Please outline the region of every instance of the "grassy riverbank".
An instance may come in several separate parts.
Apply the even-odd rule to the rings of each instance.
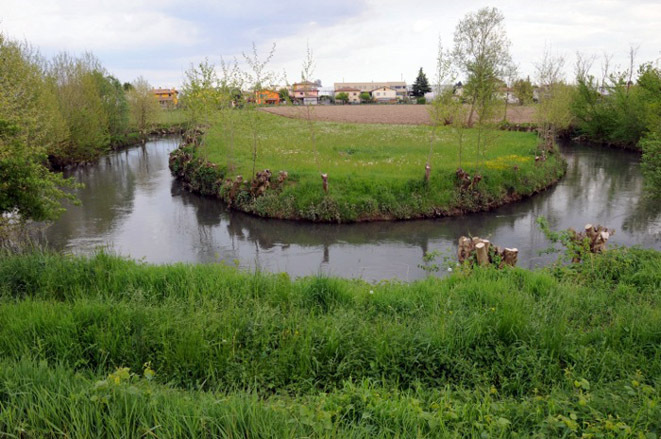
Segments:
[[[261,112],[242,111],[235,114],[233,135],[217,125],[210,129],[199,148],[190,148],[175,152],[170,167],[192,190],[218,197],[240,210],[266,217],[342,222],[370,220],[418,218],[461,214],[465,212],[485,210],[532,194],[549,186],[563,175],[565,167],[560,156],[551,155],[547,161],[536,162],[537,140],[535,134],[489,130],[465,130],[460,162],[458,143],[451,128],[441,128],[434,139],[430,162],[431,170],[430,182],[425,182],[425,164],[430,153],[430,127],[420,126],[318,122],[309,125],[305,120],[285,118]],[[253,168],[257,171],[269,169],[273,172],[271,188],[259,197],[250,192],[250,179]],[[459,166],[472,175],[482,175],[481,181],[464,188],[455,174]],[[474,146],[479,135],[492,137],[489,147],[478,156]],[[246,181],[235,190],[223,179],[234,178],[241,174]],[[280,170],[288,171],[288,178],[283,185],[275,183]],[[328,174],[328,194],[323,191],[321,173]],[[257,153],[253,156],[255,137],[258,141]],[[311,127],[315,141],[311,140]],[[253,129],[256,119],[257,131]]]
[[[0,258],[0,432],[27,437],[88,437],[102,431],[109,437],[151,435],[171,437],[655,437],[661,430],[661,253],[654,250],[613,250],[578,267],[541,270],[481,270],[408,284],[390,283],[371,285],[363,282],[319,277],[291,281],[286,275],[252,274],[217,265],[152,266],[105,255],[87,259],[39,253]]]

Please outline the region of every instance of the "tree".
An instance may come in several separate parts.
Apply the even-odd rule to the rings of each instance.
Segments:
[[[108,123],[108,131],[112,140],[128,132],[129,118],[129,109],[126,94],[120,81],[113,76],[109,75],[105,76],[98,72],[93,73],[99,92]]]
[[[360,101],[364,103],[368,103],[372,101],[372,97],[369,92],[361,92],[359,95],[359,97]]]
[[[61,150],[50,151],[53,155],[63,157],[65,161],[71,161],[75,162],[89,160],[98,156],[100,152],[106,149],[110,143],[109,118],[102,96],[99,78],[105,77],[106,73],[98,60],[89,52],[78,58],[74,58],[65,51],[55,56],[51,63],[49,74],[52,78],[57,99],[59,111],[68,126],[68,140]]]
[[[43,61],[29,46],[8,40],[0,32],[0,117],[0,233],[12,215],[22,223],[28,220],[53,220],[64,210],[59,202],[66,199],[74,200],[75,196],[62,188],[75,186],[72,179],[64,179],[60,174],[50,172],[46,166],[47,150],[63,142],[66,138],[66,127],[59,115],[53,90],[44,70]]]
[[[478,131],[476,148],[477,156],[477,162],[476,166],[479,170],[479,161],[490,138],[484,131],[484,126],[493,120],[495,108],[499,102],[496,97],[496,93],[511,63],[511,57],[509,51],[510,43],[503,25],[504,16],[498,9],[486,7],[481,9],[476,12],[467,14],[458,24],[455,31],[453,57],[456,65],[468,77],[464,89],[464,94],[470,105],[468,120],[468,126],[472,125],[474,112],[477,116]]]
[[[419,70],[417,78],[412,87],[412,93],[414,97],[424,97],[425,93],[431,92],[431,87],[430,87],[426,76],[423,71],[422,66]]]
[[[141,135],[146,135],[154,123],[158,114],[161,110],[158,102],[153,92],[153,88],[145,78],[139,76],[132,84],[133,88],[128,94],[128,100],[133,120],[137,128]]]
[[[440,37],[439,37],[437,53],[437,62],[435,76],[434,98],[432,101],[428,111],[432,122],[430,133],[430,146],[425,168],[425,181],[428,182],[430,177],[434,142],[436,137],[437,130],[446,124],[452,123],[457,113],[457,108],[462,105],[458,100],[454,99],[454,87],[445,87],[448,83],[452,84],[456,78],[456,74],[453,67],[450,53],[444,49]],[[459,164],[461,161],[462,137],[459,137]],[[463,124],[463,120],[459,122]]]
[[[280,88],[278,91],[279,96],[280,100],[287,103],[291,103],[291,99],[289,94],[289,90],[286,88]]]
[[[511,57],[509,51],[510,43],[503,25],[504,16],[498,9],[486,7],[481,9],[474,13],[467,14],[465,18],[460,21],[455,31],[453,56],[456,64],[467,76],[467,81],[464,93],[471,106],[468,122],[471,126],[474,111],[478,111],[482,117],[488,116],[498,84],[503,78],[508,68],[511,64]]]
[[[219,81],[215,70],[215,66],[206,59],[206,58],[197,65],[192,65],[185,73],[185,81],[182,87],[182,105],[186,113],[191,124],[196,126],[201,124],[207,126],[211,125],[217,111],[220,107],[222,98],[220,90],[218,85]]]
[[[341,92],[337,94],[335,98],[337,101],[341,101],[344,105],[345,104],[349,101],[349,94],[345,92]]]
[[[249,55],[244,52],[243,55],[244,60],[248,66],[248,70],[244,72],[245,82],[250,88],[252,96],[256,96],[267,87],[275,82],[276,78],[275,74],[268,70],[267,68],[275,52],[276,46],[274,42],[268,54],[262,59],[259,55],[254,41],[252,44],[252,53]],[[262,111],[257,111],[253,108],[250,108],[250,127],[252,135],[252,176],[256,176],[256,165],[259,149],[259,134],[261,123]]]
[[[533,86],[531,82],[529,76],[525,79],[520,79],[516,80],[513,84],[513,91],[519,102],[519,105],[524,105],[529,104],[533,102]]]
[[[539,102],[536,113],[539,135],[542,141],[541,155],[543,156],[554,149],[556,135],[558,130],[566,128],[570,125],[572,117],[571,109],[573,89],[563,82],[562,72],[565,61],[563,57],[558,55],[552,55],[550,49],[546,47],[541,61],[535,64],[539,87],[538,96]]]

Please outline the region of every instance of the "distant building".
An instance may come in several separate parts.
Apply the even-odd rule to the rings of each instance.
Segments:
[[[390,81],[388,82],[347,82],[335,83],[334,87],[336,91],[343,88],[354,88],[359,90],[362,92],[370,92],[378,88],[387,87],[395,91],[398,97],[402,98],[407,96],[407,86],[405,81]]]
[[[152,90],[162,108],[173,108],[177,106],[178,102],[178,92],[175,88],[169,89],[158,88]]]
[[[348,98],[348,103],[360,103],[360,97],[361,90],[360,90],[356,88],[347,87],[345,88],[335,89],[334,94],[337,100],[337,96],[341,93],[345,93],[348,95],[349,99]]]
[[[290,93],[290,97],[294,102],[306,105],[317,105],[319,97],[319,88],[318,84],[313,82],[308,81],[304,81],[299,83],[295,83],[292,85],[292,89]]]
[[[255,103],[259,105],[276,105],[280,103],[280,96],[277,91],[269,90],[261,90],[255,93]]]
[[[391,102],[396,102],[398,98],[397,92],[393,89],[389,87],[384,86],[375,89],[370,92],[372,97],[373,101],[382,103]]]

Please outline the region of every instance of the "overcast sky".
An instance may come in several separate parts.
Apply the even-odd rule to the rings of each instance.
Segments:
[[[465,14],[485,6],[496,6],[504,13],[507,32],[512,43],[511,52],[522,76],[534,76],[534,65],[540,58],[545,46],[566,57],[568,80],[571,74],[576,51],[598,56],[593,71],[598,74],[603,53],[613,54],[613,65],[626,66],[629,45],[639,46],[637,62],[658,60],[661,55],[661,0],[651,1],[580,0],[566,1],[463,1],[427,0],[408,1],[344,0],[321,1],[284,0],[280,1],[236,0],[227,1],[135,0],[0,0],[0,31],[11,37],[29,41],[48,57],[64,49],[77,54],[91,50],[109,71],[124,83],[142,75],[155,86],[181,86],[183,73],[190,65],[207,57],[216,64],[222,56],[231,59],[250,49],[253,41],[264,54],[275,41],[277,48],[270,68],[279,73],[285,71],[290,82],[298,80],[307,42],[313,51],[316,62],[314,77],[322,80],[324,86],[332,86],[332,82],[403,80],[412,83],[420,66],[433,77],[438,36],[451,47],[455,26]]]

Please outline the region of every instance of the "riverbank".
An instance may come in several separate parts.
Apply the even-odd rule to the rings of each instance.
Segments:
[[[114,437],[135,437],[150,431],[159,436],[380,437],[436,437],[457,434],[479,437],[574,437],[597,436],[651,437],[661,430],[661,252],[619,248],[575,266],[530,271],[521,269],[462,271],[442,280],[433,278],[409,284],[365,282],[315,276],[294,281],[284,275],[245,272],[218,264],[155,266],[101,254],[89,259],[38,253],[0,257],[0,432],[48,437],[65,431],[69,438],[83,437],[100,430]]]
[[[347,124],[320,122],[310,125],[304,120],[284,118],[257,111],[236,114],[233,136],[214,125],[203,137],[193,137],[170,155],[170,169],[190,191],[219,198],[231,208],[263,217],[321,222],[352,222],[442,217],[489,210],[534,194],[557,182],[565,173],[565,163],[558,154],[549,154],[545,160],[536,159],[537,139],[534,133],[463,130],[463,148],[459,149],[451,128],[445,127],[437,130],[430,152],[430,128],[423,126],[364,124]],[[489,146],[478,155],[474,145],[479,135],[492,137]],[[249,180],[253,168],[257,171],[270,170],[260,179]],[[425,180],[425,165],[430,156],[430,180]],[[326,191],[320,174],[328,175]],[[253,163],[254,138],[259,140]],[[259,125],[252,125],[256,117]]]

